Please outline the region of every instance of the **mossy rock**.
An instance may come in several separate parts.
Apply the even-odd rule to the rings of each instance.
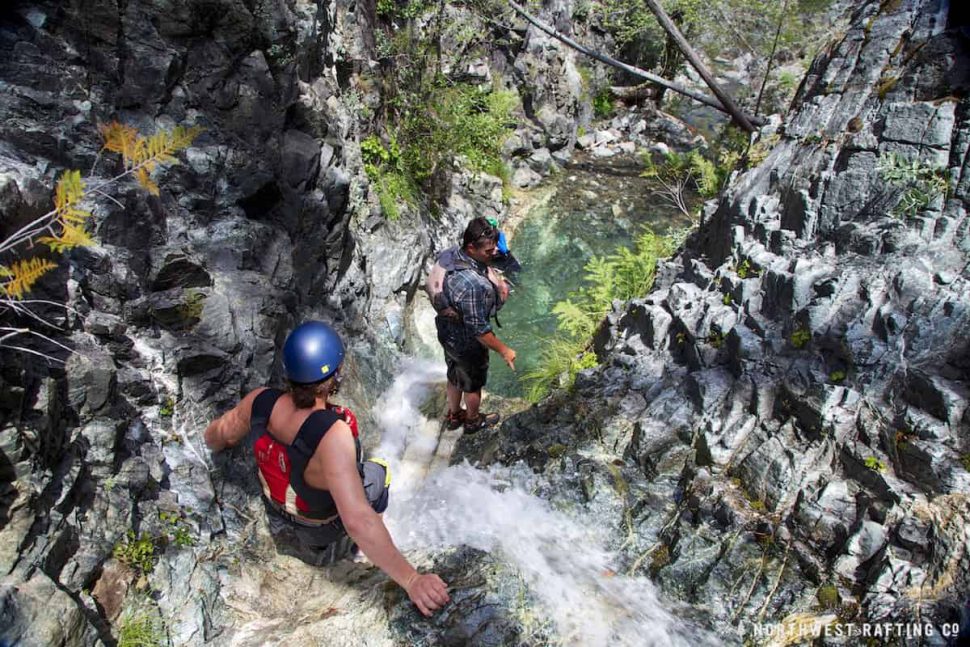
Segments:
[[[838,608],[841,602],[841,599],[837,587],[833,585],[826,585],[821,587],[817,590],[816,597],[821,608],[827,610],[832,610]]]

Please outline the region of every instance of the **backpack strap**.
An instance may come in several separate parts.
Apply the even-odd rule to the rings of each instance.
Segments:
[[[334,423],[341,419],[335,412],[329,409],[323,409],[312,412],[301,426],[291,445],[291,452],[296,454],[302,461],[304,467],[316,451],[319,444]],[[299,473],[302,475],[302,469]]]
[[[254,399],[251,412],[250,431],[247,440],[252,449],[256,442],[263,434],[268,433],[268,422],[276,402],[283,392],[277,389],[268,388],[263,391]]]

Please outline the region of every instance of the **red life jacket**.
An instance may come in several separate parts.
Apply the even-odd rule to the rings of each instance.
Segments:
[[[355,440],[358,469],[363,474],[362,455],[356,416],[349,408],[330,405],[325,409],[312,412],[303,423],[292,443],[288,445],[276,439],[267,429],[268,421],[276,401],[283,393],[275,389],[266,389],[255,399],[251,416],[250,442],[253,451],[264,496],[280,510],[303,522],[328,522],[337,515],[336,505],[328,491],[312,487],[305,482],[303,475],[309,461],[323,437],[337,420],[343,420],[350,428]]]

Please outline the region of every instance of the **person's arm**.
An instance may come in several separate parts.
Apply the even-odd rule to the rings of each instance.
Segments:
[[[501,341],[493,332],[490,331],[482,335],[479,335],[477,338],[481,343],[490,349],[498,353],[512,370],[515,370],[514,362],[516,357],[516,352]]]
[[[425,616],[429,616],[437,609],[448,602],[447,586],[436,574],[419,574],[397,549],[379,514],[374,511],[367,500],[355,460],[356,452],[352,433],[345,423],[338,420],[325,435],[312,460],[320,462],[331,495],[335,502],[341,520],[347,532],[367,557],[405,590],[412,601]]]
[[[265,389],[260,388],[250,392],[232,409],[210,423],[204,432],[204,438],[207,445],[214,452],[236,445],[249,432],[251,413],[254,399]]]

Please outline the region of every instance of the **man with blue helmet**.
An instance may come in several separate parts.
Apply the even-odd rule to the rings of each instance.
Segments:
[[[419,574],[396,548],[379,514],[387,508],[390,477],[386,464],[375,460],[363,461],[355,416],[349,408],[335,406],[328,401],[337,392],[345,350],[339,335],[325,323],[310,320],[292,331],[284,344],[283,363],[289,389],[257,388],[245,396],[236,407],[211,423],[205,431],[205,441],[212,451],[219,451],[247,439],[256,461],[271,530],[280,547],[316,565],[330,563],[347,552],[351,539],[373,563],[403,587],[418,608],[426,617],[448,601],[447,586],[436,574]]]

